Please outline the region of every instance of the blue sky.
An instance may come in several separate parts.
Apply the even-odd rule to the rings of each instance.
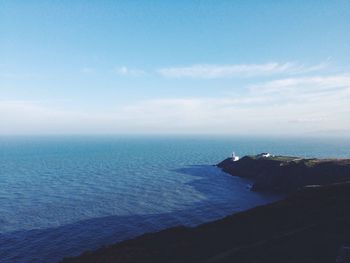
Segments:
[[[350,1],[64,1],[0,1],[0,134],[188,134],[233,134],[312,135],[346,135],[350,130]]]

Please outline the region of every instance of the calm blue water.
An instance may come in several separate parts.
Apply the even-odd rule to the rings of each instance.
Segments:
[[[276,196],[263,195],[251,192],[247,189],[248,181],[227,175],[211,165],[225,158],[234,150],[240,155],[260,153],[266,151],[278,154],[296,155],[308,157],[345,157],[350,155],[350,142],[345,140],[305,139],[260,139],[256,138],[154,137],[27,137],[1,137],[0,142],[0,262],[56,262],[65,256],[74,255],[144,233],[182,224],[192,226],[223,217],[229,214],[275,200]]]

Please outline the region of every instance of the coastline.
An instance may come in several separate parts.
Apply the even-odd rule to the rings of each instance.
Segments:
[[[216,165],[227,173],[236,176],[246,178],[253,180],[252,191],[288,194],[292,193],[307,185],[327,185],[342,182],[350,181],[350,159],[328,159],[304,158],[289,156],[275,156],[263,157],[262,154],[252,156],[245,156],[237,161],[233,161],[232,158],[228,158]]]
[[[253,179],[254,183],[252,191],[260,191],[281,192],[282,188],[289,195],[282,200],[266,205],[260,206],[228,216],[222,219],[200,225],[194,228],[184,227],[169,228],[155,233],[145,234],[136,238],[90,252],[86,252],[77,257],[63,259],[62,263],[95,262],[213,262],[277,262],[313,262],[318,263],[335,262],[342,248],[350,245],[350,229],[346,226],[350,225],[350,183],[346,181],[349,176],[349,159],[324,160],[310,159],[278,159],[244,157],[235,163],[227,159],[217,166],[230,174]],[[289,183],[293,173],[298,183],[286,188],[277,187],[284,177]],[[263,180],[269,181],[264,188],[260,188],[255,185]],[[322,180],[315,175],[315,171],[326,171],[322,176]],[[328,173],[328,168],[332,170],[336,176]],[[245,171],[244,175],[237,171]]]

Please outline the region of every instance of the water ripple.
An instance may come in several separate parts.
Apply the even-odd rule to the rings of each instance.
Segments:
[[[142,233],[182,224],[191,226],[212,220],[260,204],[272,201],[278,197],[262,195],[250,192],[246,186],[249,182],[228,175],[209,165],[219,161],[234,149],[241,154],[269,151],[281,154],[302,155],[306,152],[314,156],[343,156],[349,152],[349,143],[337,142],[309,141],[273,140],[213,138],[91,138],[44,138],[0,138],[0,262],[55,262],[65,256],[78,254],[86,249],[93,249],[138,235]]]

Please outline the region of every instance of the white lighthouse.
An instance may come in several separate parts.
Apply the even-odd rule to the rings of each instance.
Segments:
[[[239,156],[236,155],[234,151],[232,154],[232,161],[238,161],[239,160]]]

